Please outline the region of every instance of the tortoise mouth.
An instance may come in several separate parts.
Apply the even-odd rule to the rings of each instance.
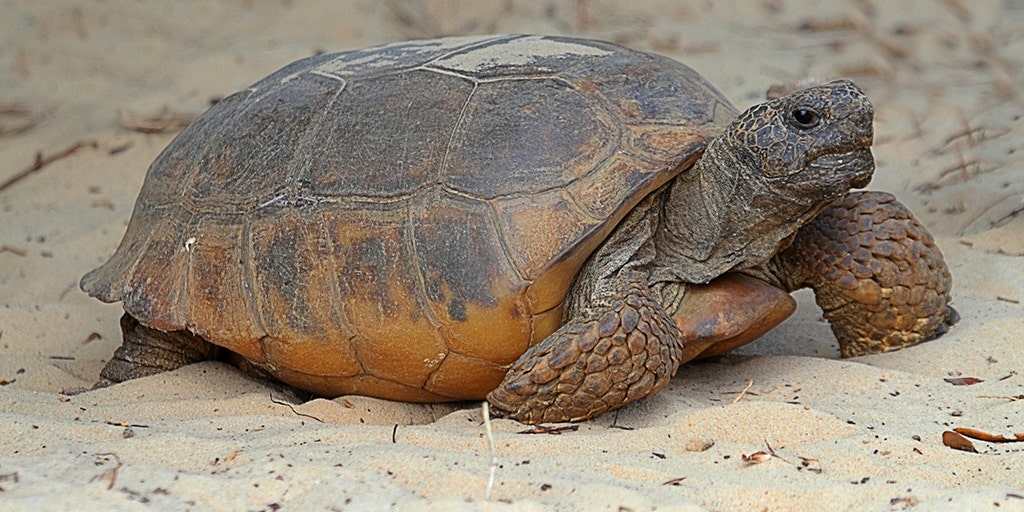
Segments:
[[[809,164],[814,175],[829,175],[847,182],[850,188],[861,188],[867,185],[872,178],[875,167],[873,156],[869,148],[862,147],[846,152],[822,155]]]

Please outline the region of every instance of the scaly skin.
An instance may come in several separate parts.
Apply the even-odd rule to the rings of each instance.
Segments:
[[[923,342],[945,333],[960,317],[950,305],[951,275],[932,236],[893,195],[882,192],[850,192],[827,207],[812,222],[800,229],[792,244],[767,265],[779,286],[790,291],[805,287],[813,287],[817,301],[839,342],[842,356],[848,357],[894,350]]]
[[[509,371],[502,385],[487,396],[495,413],[529,423],[584,420],[622,406],[627,403],[651,396],[665,387],[678,368],[682,350],[678,328],[661,307],[651,301],[645,280],[639,273],[626,271],[617,281],[607,303],[598,305],[603,312],[571,321],[523,355]]]
[[[124,343],[118,348],[102,370],[96,387],[102,387],[115,383],[148,376],[176,369],[186,365],[206,360],[216,359],[220,352],[220,348],[186,331],[174,331],[164,332],[143,326],[129,314],[125,313],[120,321]]]

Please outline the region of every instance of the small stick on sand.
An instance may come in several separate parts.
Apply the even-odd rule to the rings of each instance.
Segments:
[[[767,447],[768,451],[771,456],[779,459],[790,464],[795,464],[794,462],[787,459],[779,455],[772,446],[768,443],[767,439],[764,439],[765,446]]]
[[[953,431],[967,437],[979,440],[996,443],[1011,442],[1020,442],[1024,441],[1024,433],[1000,434],[994,434],[982,431],[977,429],[964,427],[956,427]]]
[[[994,395],[978,395],[977,398],[988,399],[1000,399],[1012,401],[1024,400],[1024,394],[1021,395],[1012,396]]]
[[[116,462],[115,466],[106,470],[102,473],[93,477],[89,482],[93,482],[99,480],[108,480],[107,490],[112,490],[116,482],[119,469],[123,466],[123,463],[116,453],[108,452],[106,453],[99,453],[94,455],[97,457],[112,457]]]
[[[741,454],[742,461],[749,465],[759,464],[770,460],[772,456],[768,452],[762,451],[758,451],[749,455],[745,454]]]
[[[285,401],[278,399],[274,397],[273,393],[270,393],[270,399],[272,403],[285,406],[289,408],[291,412],[298,416],[309,418],[318,421],[316,422],[324,423],[324,420],[315,416],[308,414],[300,412],[291,404]]]
[[[0,137],[4,137],[24,133],[37,126],[40,122],[58,109],[56,105],[34,110],[32,108],[19,104],[11,103],[9,104],[0,104]]]
[[[16,247],[5,244],[0,245],[0,253],[8,252],[17,256],[22,257],[27,256],[27,251]]]
[[[84,147],[96,148],[99,145],[94,141],[87,141],[85,142],[78,142],[61,151],[46,157],[43,156],[42,152],[37,152],[33,164],[25,169],[11,176],[0,183],[0,193],[31,174],[44,168],[49,164],[66,157]]]
[[[487,440],[488,440],[491,459],[488,481],[485,493],[485,500],[489,500],[492,492],[497,466],[497,460],[493,434],[490,419],[488,402],[485,400],[482,404],[482,412]]]
[[[746,386],[732,402],[732,404],[735,404],[741,400],[746,394],[749,391],[753,384],[753,380],[750,380]]]
[[[148,117],[144,117],[129,113],[118,112],[117,117],[119,124],[123,127],[130,130],[142,133],[150,134],[169,133],[179,131],[185,128],[194,120],[194,116],[177,113],[165,107],[156,114]]]
[[[560,435],[565,432],[574,432],[578,430],[579,425],[568,425],[556,427],[543,425],[533,425],[531,428],[516,432],[519,434],[539,434]]]

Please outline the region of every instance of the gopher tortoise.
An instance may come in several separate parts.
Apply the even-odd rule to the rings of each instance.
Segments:
[[[872,178],[873,107],[858,86],[842,80],[795,92],[739,112],[695,70],[668,58],[593,40],[514,35],[415,41],[305,58],[220,101],[183,131],[151,164],[125,235],[113,258],[82,278],[81,288],[104,302],[123,302],[123,343],[100,375],[107,384],[170,370],[197,361],[219,357],[323,397],[357,394],[407,401],[489,400],[494,412],[526,422],[583,420],[659,392],[686,360],[719,354],[754,339],[783,320],[796,306],[788,291],[812,286],[846,356],[890,350],[936,337],[957,319],[950,303],[951,277],[931,236],[891,194],[854,191]]]

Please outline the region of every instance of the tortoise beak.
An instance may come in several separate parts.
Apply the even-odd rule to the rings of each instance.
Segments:
[[[847,152],[823,155],[814,160],[810,165],[812,171],[810,174],[819,176],[830,175],[838,178],[837,185],[842,182],[847,183],[846,188],[863,188],[871,181],[875,167],[873,156],[869,147],[861,147]]]

